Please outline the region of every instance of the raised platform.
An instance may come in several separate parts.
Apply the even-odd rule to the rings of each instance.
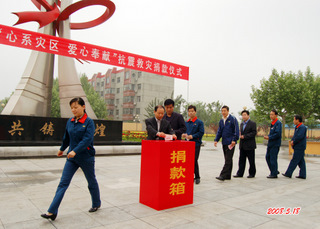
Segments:
[[[96,157],[95,170],[100,189],[102,204],[100,209],[94,213],[87,212],[91,206],[91,198],[87,187],[88,185],[83,173],[80,169],[75,174],[60,206],[58,216],[55,221],[45,220],[39,216],[48,209],[60,180],[62,171],[66,158],[44,158],[38,159],[0,160],[0,229],[32,229],[36,228],[47,229],[63,229],[67,228],[96,229],[126,228],[161,229],[167,228],[174,229],[250,228],[257,229],[282,228],[320,228],[320,180],[320,157],[306,157],[308,179],[304,180],[295,178],[299,172],[297,167],[291,179],[280,175],[278,179],[266,179],[270,172],[265,160],[266,146],[258,144],[256,151],[256,163],[257,173],[255,178],[251,179],[245,178],[248,174],[247,167],[243,178],[232,178],[223,182],[214,178],[219,175],[224,163],[224,159],[221,142],[217,148],[213,146],[213,142],[207,142],[206,146],[201,149],[199,160],[201,183],[194,186],[194,203],[190,205],[159,211],[153,209],[139,203],[140,177],[140,167],[141,159],[140,155],[126,156]],[[278,159],[280,173],[285,172],[291,159],[287,147],[281,147]],[[296,208],[300,208],[299,214],[267,214],[270,209],[275,210],[283,207],[291,212]],[[237,146],[233,159],[233,175],[238,169],[239,150]]]

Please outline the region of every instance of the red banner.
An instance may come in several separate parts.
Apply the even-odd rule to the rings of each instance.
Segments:
[[[138,70],[185,80],[189,80],[189,67],[184,66],[135,54],[130,53],[98,46],[72,40],[53,36],[41,33],[21,29],[13,27],[5,26],[0,24],[0,44],[2,44],[44,52],[70,57],[88,61],[96,62],[132,69]]]

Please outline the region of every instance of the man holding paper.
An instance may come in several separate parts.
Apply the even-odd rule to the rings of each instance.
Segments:
[[[169,122],[168,121],[163,119],[164,113],[164,107],[161,105],[157,105],[154,110],[154,115],[156,116],[145,120],[147,133],[148,135],[147,140],[164,140],[166,137],[166,135],[172,135],[172,138],[175,139],[177,138]],[[168,136],[167,139],[169,139]]]
[[[214,146],[217,147],[217,144],[221,137],[222,139],[222,143],[225,161],[224,167],[223,168],[220,174],[216,179],[223,181],[226,180],[230,180],[232,171],[233,160],[232,160],[236,143],[239,138],[239,127],[237,119],[233,116],[229,114],[229,107],[227,106],[223,106],[221,110],[222,116],[223,116],[221,120],[219,122],[219,126],[217,134],[215,139]]]

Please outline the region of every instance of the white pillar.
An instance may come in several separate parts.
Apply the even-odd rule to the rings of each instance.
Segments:
[[[61,117],[67,118],[72,116],[72,112],[71,112],[69,104],[70,100],[76,97],[80,97],[84,99],[86,106],[86,111],[90,118],[97,119],[88,101],[84,91],[81,85],[80,79],[76,71],[74,60],[73,58],[62,56],[58,56],[58,66],[59,88],[60,105]],[[70,39],[70,23],[69,19],[60,23],[59,30],[59,36],[65,38]],[[72,4],[72,0],[65,0],[61,2],[61,11],[63,10],[71,4]]]

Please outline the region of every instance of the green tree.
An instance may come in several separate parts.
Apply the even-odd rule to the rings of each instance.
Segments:
[[[89,83],[88,80],[87,76],[85,74],[81,74],[83,75],[80,77],[81,84],[89,102],[94,112],[98,119],[106,119],[108,118],[107,107],[106,109],[106,104],[103,98],[100,97],[100,96]]]
[[[175,103],[174,110],[174,112],[180,113],[181,114],[183,110],[184,106],[184,105],[186,102],[186,100],[182,98],[182,95],[178,95],[175,99],[173,99]]]
[[[209,124],[209,128],[213,130],[216,133],[218,129],[219,123],[220,120],[222,116],[221,113],[221,109],[223,105],[220,101],[215,101],[217,102],[214,102],[207,104],[209,116],[210,118]]]
[[[305,75],[301,72],[297,74],[290,72],[286,73],[282,71],[280,74],[274,68],[268,80],[264,78],[264,79],[260,81],[260,89],[252,85],[252,92],[250,95],[255,107],[255,115],[260,120],[264,118],[269,119],[268,115],[272,109],[276,109],[281,117],[283,126],[282,131],[283,131],[282,135],[283,141],[285,138],[285,126],[287,119],[291,117],[295,114],[299,114],[305,117],[309,117],[312,113],[312,94],[310,82],[313,82],[313,74],[307,72],[311,69],[307,68]]]
[[[147,119],[150,118],[154,116],[154,110],[155,106],[159,105],[163,105],[164,101],[165,100],[160,100],[156,98],[153,99],[155,100],[151,100],[145,109],[145,110],[147,114],[146,114],[143,116]]]
[[[209,103],[205,103],[201,101],[197,101],[195,102],[191,102],[185,105],[185,109],[184,110],[183,115],[185,119],[188,119],[188,111],[187,109],[189,105],[193,105],[196,106],[197,110],[197,117],[204,122],[204,126],[208,127],[216,131],[219,122],[221,118],[221,109],[223,105],[218,101]]]
[[[263,130],[263,132],[267,133],[270,126],[270,121],[269,114],[265,115],[259,115],[257,111],[253,109],[254,110],[249,110],[250,112],[250,119],[257,123],[257,131]]]
[[[52,94],[51,107],[51,117],[55,117],[59,118],[61,117],[60,106],[59,89],[59,83],[57,77],[53,82]]]
[[[145,109],[146,112],[148,113],[143,116],[147,119],[150,118],[154,116],[154,110],[155,106],[160,105],[164,105],[164,101],[169,98],[166,97],[162,100],[155,98],[149,102],[149,103]],[[183,108],[186,101],[182,98],[182,95],[179,95],[175,98],[173,98],[173,91],[171,95],[172,100],[174,100],[175,104],[174,108],[174,112],[181,113]]]
[[[4,99],[0,100],[0,115],[1,113],[8,102],[10,98],[11,97],[5,97]]]
[[[80,78],[81,84],[89,102],[94,112],[98,119],[107,119],[108,117],[106,106],[105,102],[89,83],[87,78],[85,74],[83,74]],[[51,111],[51,116],[54,117],[61,117],[60,110],[59,88],[59,86],[58,79],[54,79],[52,92]]]
[[[196,107],[197,117],[204,122],[204,125],[207,126],[209,125],[210,119],[207,109],[207,104],[203,102],[199,101],[194,101],[196,102],[190,102],[185,104],[185,108],[182,114],[185,119],[187,120],[188,118],[188,106],[192,105]]]
[[[312,129],[314,129],[318,127],[319,122],[318,119],[314,116],[309,117],[308,119],[304,120],[305,122],[305,124],[308,128],[308,132],[311,133],[307,135],[312,138],[313,136]]]

